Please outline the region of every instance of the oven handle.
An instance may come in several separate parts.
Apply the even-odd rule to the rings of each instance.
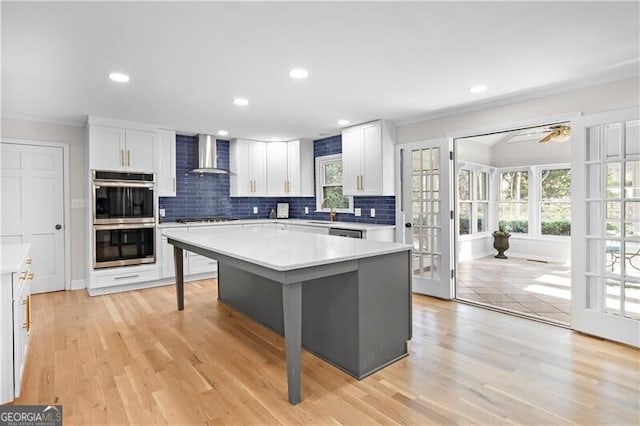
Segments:
[[[155,185],[154,183],[146,182],[117,181],[112,181],[94,180],[93,183],[96,188],[103,187],[123,187],[142,188],[146,188],[153,189]]]
[[[93,227],[95,231],[113,230],[128,229],[152,228],[156,226],[154,222],[150,223],[144,223],[124,224],[120,224],[98,225],[94,225]]]

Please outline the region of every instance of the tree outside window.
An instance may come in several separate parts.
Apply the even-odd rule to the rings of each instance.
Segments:
[[[318,157],[316,159],[316,183],[317,211],[329,211],[333,207],[339,212],[353,212],[353,201],[352,197],[343,195],[343,178],[342,159],[341,154]]]
[[[477,219],[477,232],[484,232],[488,231],[488,213],[489,209],[488,186],[488,177],[487,172],[480,171],[476,173],[477,185],[476,195],[477,205],[477,211],[476,215]]]
[[[458,211],[459,217],[459,235],[466,235],[471,233],[472,217],[471,188],[471,171],[463,169],[458,172],[458,193],[459,207]]]
[[[509,232],[516,233],[529,233],[529,175],[528,171],[511,171],[500,173],[500,190],[498,210],[499,214],[499,229]]]
[[[549,235],[570,236],[571,222],[570,196],[571,186],[571,174],[570,169],[554,169],[550,170],[541,170],[541,181],[540,226],[541,226],[540,233],[543,235]]]

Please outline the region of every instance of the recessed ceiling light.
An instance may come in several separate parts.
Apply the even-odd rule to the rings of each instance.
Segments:
[[[127,75],[123,73],[117,72],[113,72],[108,75],[108,76],[112,81],[121,83],[125,83],[130,81],[130,77]]]
[[[341,125],[345,125],[349,124],[349,121],[344,119],[342,119],[338,121],[338,124]]]
[[[228,135],[228,131],[224,130],[220,130],[216,133],[220,136],[226,136]]]
[[[291,78],[298,79],[302,79],[307,78],[308,74],[308,71],[304,69],[300,68],[296,68],[289,71],[289,75]]]
[[[477,85],[475,85],[469,88],[469,92],[474,93],[482,93],[488,90],[488,86],[481,84]]]
[[[249,104],[249,102],[247,99],[243,98],[235,98],[233,101],[234,104],[240,106],[245,106]]]

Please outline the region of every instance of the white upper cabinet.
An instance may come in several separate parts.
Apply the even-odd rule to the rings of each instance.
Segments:
[[[395,128],[389,123],[379,120],[342,129],[343,190],[345,195],[364,196],[394,195],[394,138]]]
[[[156,167],[157,173],[156,180],[156,184],[158,196],[165,197],[171,197],[176,196],[176,135],[175,131],[169,130],[158,130],[158,143],[154,152],[156,156]]]
[[[314,196],[313,177],[313,144],[309,141],[294,140],[287,142],[273,142],[267,143],[267,194],[271,196]]]
[[[143,172],[155,172],[154,149],[156,137],[156,129],[142,129],[108,124],[96,124],[96,119],[89,118],[89,168],[99,170]]]
[[[267,196],[266,142],[264,142],[242,139],[235,139],[230,142],[230,196]]]

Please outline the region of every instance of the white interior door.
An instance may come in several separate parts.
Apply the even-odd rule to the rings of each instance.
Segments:
[[[574,133],[572,147],[572,264],[572,327],[579,331],[636,346],[640,346],[640,108],[586,116],[572,122]]]
[[[396,154],[399,161],[397,169],[399,185],[397,207],[398,240],[413,245],[412,256],[413,292],[448,299],[453,298],[453,278],[451,252],[451,195],[452,191],[450,141],[446,138],[396,146]]]
[[[32,270],[35,275],[31,285],[31,293],[36,293],[65,290],[65,283],[64,208],[63,149],[58,147],[15,144],[2,142],[1,147],[2,203],[0,212],[1,216],[0,243],[31,243]]]

